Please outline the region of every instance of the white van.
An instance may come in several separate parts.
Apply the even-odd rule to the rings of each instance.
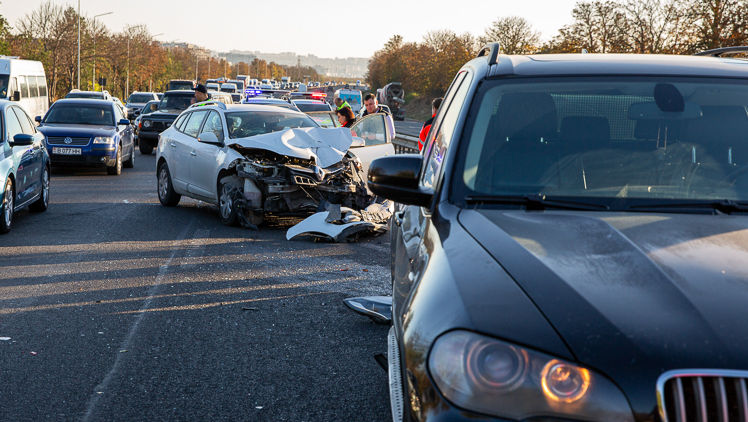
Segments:
[[[18,102],[31,117],[44,116],[49,107],[49,99],[45,73],[42,62],[19,59],[15,57],[0,56],[0,99],[6,99]]]

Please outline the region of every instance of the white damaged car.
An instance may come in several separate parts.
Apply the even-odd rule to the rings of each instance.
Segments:
[[[163,206],[176,206],[182,195],[218,205],[221,221],[225,224],[260,225],[266,215],[310,215],[328,203],[361,210],[372,203],[373,196],[366,186],[366,178],[369,165],[374,158],[395,154],[392,142],[393,133],[383,114],[374,114],[358,120],[352,128],[322,128],[304,113],[265,105],[228,105],[211,101],[193,105],[179,116],[171,127],[160,134],[157,150],[157,187],[159,200]]]

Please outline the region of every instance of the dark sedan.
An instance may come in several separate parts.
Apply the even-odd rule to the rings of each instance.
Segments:
[[[88,167],[105,167],[110,175],[120,175],[123,166],[130,168],[134,165],[134,154],[133,131],[129,121],[123,115],[119,107],[113,102],[108,100],[62,99],[52,105],[44,118],[36,117],[40,125],[39,129],[45,136],[45,143],[51,159],[52,165],[59,166]]]
[[[748,332],[743,321],[748,297],[748,73],[745,61],[706,57],[585,55],[502,56],[494,44],[462,68],[444,98],[421,155],[399,155],[373,161],[368,176],[372,192],[408,205],[394,216],[392,237],[393,323],[389,337],[390,393],[395,420],[646,421],[748,421]]]

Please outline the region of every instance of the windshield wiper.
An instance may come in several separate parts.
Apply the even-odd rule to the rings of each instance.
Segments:
[[[543,195],[475,195],[466,197],[467,204],[478,204],[482,203],[489,204],[497,204],[522,205],[528,210],[562,209],[569,210],[609,210],[607,205],[585,202],[555,199],[550,199]]]
[[[680,211],[689,209],[693,210],[710,209],[721,213],[728,214],[736,212],[748,212],[748,204],[727,199],[711,201],[707,200],[703,201],[673,201],[649,204],[638,204],[630,206],[626,209],[646,211],[652,210],[656,211],[663,210],[676,210]]]

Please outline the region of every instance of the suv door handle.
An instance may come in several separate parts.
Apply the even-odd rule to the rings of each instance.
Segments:
[[[192,156],[197,156],[196,152],[195,151],[191,151],[190,154]]]
[[[176,147],[176,143],[174,142],[170,142],[169,145],[170,147],[174,148]]]
[[[397,226],[401,226],[403,222],[404,215],[404,211],[399,211],[401,212],[396,212],[394,215],[394,221]]]

